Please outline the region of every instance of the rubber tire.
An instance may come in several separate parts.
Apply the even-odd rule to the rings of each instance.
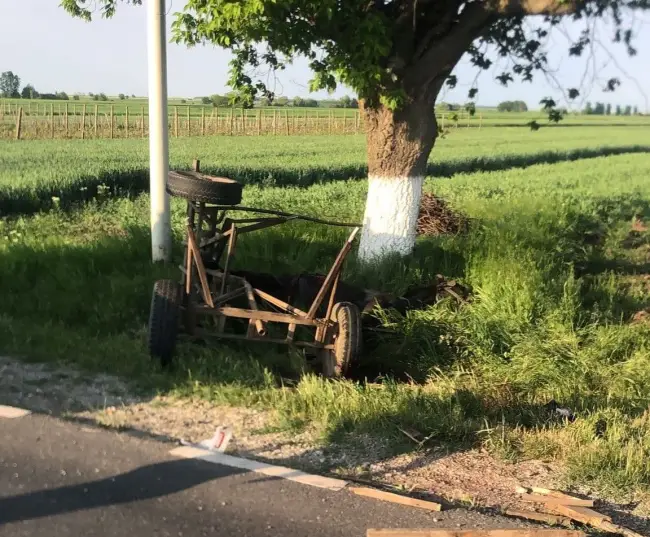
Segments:
[[[170,195],[180,197],[184,199],[192,201],[209,203],[217,205],[238,205],[242,200],[242,192],[243,188],[241,184],[231,179],[219,177],[214,177],[194,172],[170,171],[168,176],[167,185],[167,191]]]
[[[159,280],[154,283],[150,312],[148,331],[148,345],[150,354],[153,359],[158,359],[163,367],[168,367],[172,362],[178,333],[181,310],[181,287],[178,282],[169,280]]]
[[[361,315],[357,306],[347,302],[336,303],[332,311],[331,320],[337,323],[334,338],[334,349],[323,353],[323,376],[328,377],[338,378],[347,375],[351,366],[356,363],[362,349]]]

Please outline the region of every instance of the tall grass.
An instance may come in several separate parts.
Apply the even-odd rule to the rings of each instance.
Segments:
[[[647,411],[650,394],[650,324],[629,322],[636,311],[650,306],[650,291],[641,275],[649,273],[649,232],[637,232],[632,247],[627,240],[634,217],[650,219],[649,156],[635,154],[455,176],[452,180],[427,179],[426,186],[474,219],[469,235],[419,239],[414,256],[369,271],[350,258],[344,276],[353,283],[397,292],[442,273],[472,287],[472,302],[460,307],[449,300],[401,318],[385,311],[384,323],[394,331],[369,341],[355,381],[327,382],[307,372],[301,358],[283,348],[221,342],[207,347],[182,343],[176,372],[163,374],[147,357],[144,342],[152,281],[176,274],[177,268],[149,265],[148,198],[99,200],[76,212],[54,211],[0,221],[0,351],[40,359],[73,362],[91,370],[111,371],[137,379],[144,386],[202,396],[214,401],[274,408],[282,427],[301,427],[308,424],[328,442],[354,432],[390,439],[395,449],[405,448],[397,427],[409,426],[452,448],[479,444],[507,458],[535,457],[564,463],[568,481],[590,484],[616,493],[650,490],[650,422]],[[237,252],[237,265],[277,272],[326,271],[342,241],[346,231],[296,223],[243,237]],[[362,216],[366,185],[364,181],[339,181],[304,188],[247,186],[244,203],[354,221]],[[568,424],[544,407],[552,399],[571,407],[579,417]],[[183,204],[174,200],[173,213],[177,258],[184,215]]]
[[[483,133],[443,139],[432,163],[454,173],[470,162],[522,162],[487,172],[455,174],[451,180],[427,178],[426,186],[473,219],[469,235],[421,238],[412,257],[369,270],[350,258],[344,276],[352,283],[397,292],[442,273],[472,287],[472,302],[461,307],[448,301],[401,318],[385,311],[383,321],[394,332],[369,341],[355,381],[329,383],[309,373],[299,355],[287,354],[286,348],[224,343],[208,346],[180,344],[177,371],[165,374],[149,361],[145,348],[145,330],[152,284],[157,277],[176,277],[177,269],[149,264],[148,198],[119,199],[105,191],[93,193],[96,200],[74,212],[63,212],[50,197],[54,210],[27,216],[18,210],[0,223],[0,352],[37,359],[72,362],[91,370],[110,371],[134,378],[144,387],[202,396],[218,402],[273,407],[283,427],[311,426],[328,442],[356,432],[389,439],[396,450],[406,448],[397,427],[409,426],[451,448],[481,445],[507,458],[535,457],[564,463],[568,481],[586,483],[617,493],[650,490],[650,428],[647,410],[650,397],[650,325],[630,322],[635,312],[650,307],[650,290],[643,276],[650,271],[650,236],[646,230],[630,235],[633,218],[650,219],[649,156],[641,153],[558,162],[548,156],[610,144],[644,143],[642,131],[608,140],[593,137],[563,138],[557,130],[550,140],[544,132],[489,141]],[[219,145],[172,145],[173,161],[180,167],[195,157],[202,157],[206,168],[250,170],[255,176],[245,190],[245,203],[356,222],[362,217],[366,186],[364,181],[328,181],[346,177],[345,166],[362,168],[363,140],[346,138],[347,153],[333,140],[321,138],[290,146],[271,139],[267,148],[224,139]],[[138,173],[146,158],[141,142],[98,146],[84,158],[87,145],[34,143],[1,145],[0,192],[13,203],[46,199],[47,188],[84,187],[91,176],[114,170],[116,181]],[[344,239],[345,231],[295,223],[245,236],[237,252],[236,265],[279,273],[326,270]],[[268,165],[284,173],[287,184],[322,168],[322,184],[279,188],[261,178]],[[574,409],[577,421],[567,424],[544,407],[551,398]],[[175,258],[179,257],[184,205],[174,199]],[[29,146],[43,151],[37,158],[18,158]],[[542,140],[547,157],[538,156]]]

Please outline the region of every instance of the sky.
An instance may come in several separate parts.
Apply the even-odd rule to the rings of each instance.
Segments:
[[[116,17],[106,20],[98,17],[89,23],[71,18],[59,5],[59,0],[0,0],[0,20],[2,24],[0,35],[0,72],[12,71],[20,77],[22,84],[31,83],[39,92],[65,91],[69,94],[94,92],[115,95],[122,93],[144,97],[147,93],[146,11],[144,6],[118,6]],[[551,36],[549,57],[556,81],[549,81],[539,74],[533,83],[514,83],[505,88],[495,81],[503,66],[495,65],[494,69],[482,73],[478,81],[477,105],[492,106],[504,100],[524,100],[531,108],[539,108],[539,100],[550,95],[564,106],[572,104],[563,100],[563,92],[557,88],[583,87],[581,97],[570,107],[581,107],[586,101],[638,106],[640,111],[650,112],[650,20],[649,14],[647,20],[639,20],[635,23],[637,56],[629,58],[623,47],[610,45],[611,28],[603,27],[600,31],[600,45],[596,47],[595,61],[567,57],[567,35],[577,35],[581,28],[575,23],[567,23]],[[228,52],[212,46],[188,47],[169,43],[168,48],[168,89],[170,97],[193,97],[227,92]],[[309,94],[308,85],[310,74],[306,61],[298,58],[287,69],[276,76],[275,89],[276,95],[324,98],[329,95],[325,92]],[[460,82],[455,89],[445,91],[439,99],[449,102],[467,102],[467,90],[472,87],[477,71],[463,59],[454,71]],[[621,86],[613,93],[604,93],[602,89],[607,79],[613,76],[620,78]],[[182,9],[185,0],[167,0],[169,25],[174,13]],[[332,96],[355,95],[349,88],[341,87]],[[586,66],[590,67],[584,83],[580,85]],[[595,79],[591,74],[595,71],[599,76]]]

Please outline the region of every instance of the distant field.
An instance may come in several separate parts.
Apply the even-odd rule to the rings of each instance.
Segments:
[[[100,115],[110,114],[112,109],[114,116],[126,115],[127,108],[130,115],[135,116],[143,113],[148,117],[148,103],[146,99],[111,100],[105,101],[81,100],[77,101],[9,99],[0,99],[0,111],[7,115],[14,115],[21,106],[25,114],[35,116],[48,116],[52,112],[56,115],[63,115],[67,109],[69,115],[81,115],[84,105],[88,114],[93,114],[96,106]],[[487,124],[493,123],[500,124],[514,122],[524,123],[534,119],[544,119],[545,115],[542,111],[514,112],[500,112],[495,109],[478,108],[473,117],[464,110],[453,111],[437,110],[437,116],[453,123],[452,117],[457,115],[461,123],[469,120],[476,124],[481,119]],[[278,113],[302,117],[352,116],[357,113],[358,109],[347,109],[323,107],[309,108],[286,106],[284,107],[269,107],[244,110],[244,114],[253,119],[260,112],[268,117]],[[215,113],[226,118],[230,115],[232,107],[216,107],[188,101],[184,103],[180,100],[169,100],[169,115],[187,116],[188,110],[191,117],[211,116]],[[569,114],[564,120],[574,122],[620,124],[650,124],[650,116],[630,116]],[[236,108],[236,114],[242,114],[241,108]]]
[[[113,188],[141,191],[147,185],[148,145],[147,140],[131,139],[127,140],[38,140],[27,142],[0,141],[0,214],[51,206],[51,196],[58,196],[63,203],[91,195],[93,186],[105,184]],[[232,177],[248,184],[275,185],[307,185],[339,179],[366,177],[365,137],[361,135],[348,136],[252,137],[216,137],[171,139],[170,157],[172,168],[188,168],[195,157],[201,159],[203,170]],[[648,151],[650,147],[650,128],[603,127],[598,129],[576,127],[571,128],[542,129],[535,132],[518,128],[486,129],[457,129],[438,141],[430,159],[430,174],[447,177],[457,173],[492,170],[624,152]],[[80,191],[83,186],[90,187],[90,191]]]

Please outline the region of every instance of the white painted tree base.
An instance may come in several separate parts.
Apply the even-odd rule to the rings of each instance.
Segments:
[[[394,178],[370,176],[368,180],[368,193],[359,250],[359,259],[365,262],[376,261],[390,254],[408,255],[412,252],[416,237],[417,222],[422,191],[423,177],[402,177]]]

